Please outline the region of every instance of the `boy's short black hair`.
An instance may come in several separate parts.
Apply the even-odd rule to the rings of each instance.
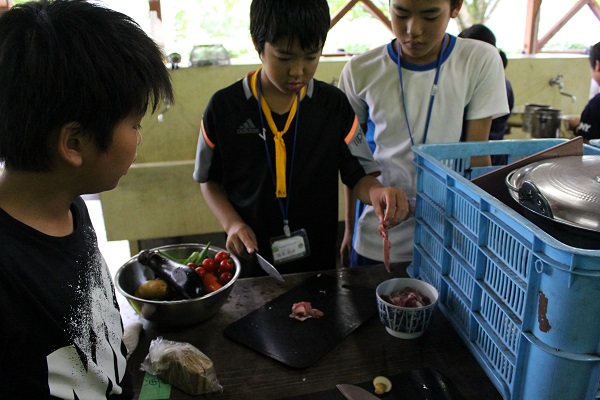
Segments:
[[[461,0],[450,0],[450,4],[451,10],[452,11],[460,5]],[[391,4],[391,0],[389,0],[388,3],[389,6]]]
[[[596,61],[600,61],[600,42],[599,42],[589,48],[589,59],[591,66],[592,70],[596,65]]]
[[[143,116],[149,108],[154,112],[160,101],[172,102],[173,93],[169,75],[159,48],[130,17],[107,8],[78,0],[41,0],[17,5],[0,15],[0,162],[4,161],[7,169],[30,171],[51,171],[54,154],[49,149],[60,128],[69,122],[78,122],[84,133],[91,136],[100,151],[106,151],[112,142],[112,136],[115,125],[128,116]]]
[[[466,38],[473,39],[485,42],[492,45],[496,48],[496,38],[493,32],[486,26],[482,24],[475,24],[465,29],[457,35],[462,38]],[[506,54],[502,50],[498,49],[503,65],[503,67],[506,68],[508,61]]]
[[[501,57],[503,65],[503,68],[506,69],[508,63],[508,59],[506,55],[503,51],[499,49],[499,53]]]
[[[262,54],[266,43],[276,43],[282,40],[287,40],[290,45],[297,37],[303,50],[314,51],[319,50],[324,45],[330,26],[329,6],[326,0],[253,0],[250,9],[250,31],[252,39],[258,54]]]
[[[462,38],[467,38],[479,40],[490,44],[496,47],[496,38],[493,32],[486,26],[482,24],[475,24],[461,31],[458,36]]]

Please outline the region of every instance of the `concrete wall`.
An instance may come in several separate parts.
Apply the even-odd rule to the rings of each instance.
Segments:
[[[547,55],[538,55],[534,57],[510,58],[506,70],[506,76],[511,81],[515,94],[515,107],[522,106],[527,103],[546,104],[561,110],[563,115],[574,114],[580,114],[583,109],[588,102],[591,78],[590,72],[591,68],[587,57],[581,56],[563,56],[559,57]],[[576,96],[577,100],[573,102],[570,98],[560,94],[558,87],[549,85],[549,79],[561,73],[564,86],[562,91]]]
[[[138,151],[138,159],[116,189],[100,194],[108,240],[125,240],[136,241],[144,239],[165,238],[219,232],[223,230],[204,202],[199,187],[192,179],[192,174],[198,134],[202,113],[211,95],[217,90],[243,78],[249,70],[257,69],[258,65],[233,65],[221,67],[206,67],[179,69],[171,72],[177,101],[163,115],[160,123],[157,114],[145,117],[142,123],[143,142]],[[510,59],[506,73],[514,88],[516,108],[527,103],[547,104],[563,110],[563,114],[580,114],[587,102],[590,84],[590,68],[586,57],[559,57],[540,56]],[[337,80],[346,59],[324,59],[320,64],[316,78],[330,83]],[[564,91],[577,96],[576,103],[567,97],[560,95],[557,87],[551,87],[547,81],[559,73],[563,75]],[[343,214],[340,208],[340,220]]]

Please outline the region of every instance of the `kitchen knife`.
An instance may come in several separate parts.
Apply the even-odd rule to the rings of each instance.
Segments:
[[[372,394],[366,390],[358,386],[353,385],[349,384],[337,384],[336,386],[341,393],[349,400],[381,400],[380,398]]]
[[[280,282],[284,282],[284,279],[275,267],[263,257],[258,253],[256,252],[256,256],[259,264],[263,270],[278,281]]]

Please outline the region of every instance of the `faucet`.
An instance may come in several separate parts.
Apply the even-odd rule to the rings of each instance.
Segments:
[[[559,73],[557,76],[550,78],[549,83],[550,86],[555,86],[556,84],[559,88],[559,92],[560,94],[571,98],[573,102],[576,102],[576,96],[569,94],[564,92],[563,89],[564,84],[562,80],[563,75]]]

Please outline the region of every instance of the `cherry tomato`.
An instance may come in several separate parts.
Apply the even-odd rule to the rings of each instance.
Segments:
[[[218,264],[214,259],[210,258],[205,258],[202,263],[202,267],[208,272],[212,272],[216,270],[218,266]]]
[[[217,277],[211,273],[207,273],[203,278],[203,282],[205,287],[208,292],[213,292],[221,288],[222,286],[218,281]]]
[[[219,265],[219,269],[223,272],[229,272],[233,271],[234,267],[234,263],[232,259],[231,258],[227,258],[227,259],[222,260]]]
[[[206,286],[205,286],[207,290],[211,293],[216,291],[223,287],[222,286],[219,282],[215,282]]]
[[[221,273],[218,279],[218,280],[221,285],[225,285],[229,282],[230,282],[233,277],[233,274],[230,272],[224,272],[222,273]]]
[[[229,259],[229,253],[228,253],[225,251],[220,251],[214,256],[214,260],[218,263],[219,263],[224,260]]]
[[[195,268],[196,273],[202,278],[206,275],[207,272],[206,271],[203,267],[199,267]]]
[[[187,266],[195,270],[198,266],[196,263],[191,262],[187,264]]]

